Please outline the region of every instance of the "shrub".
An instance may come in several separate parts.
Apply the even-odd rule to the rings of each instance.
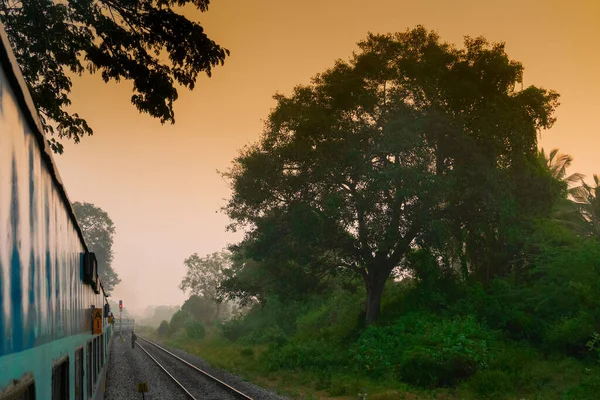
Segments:
[[[496,369],[491,369],[489,370],[484,370],[480,371],[468,381],[468,386],[477,394],[482,398],[492,398],[496,399],[500,398],[504,398],[514,390],[514,377],[504,371]]]
[[[206,331],[205,327],[201,322],[197,321],[189,321],[185,323],[185,330],[189,338],[199,340],[205,337],[206,333]]]
[[[310,341],[306,342],[292,341],[280,347],[270,347],[264,354],[265,359],[270,370],[275,370],[282,369],[293,370],[297,368],[315,370],[325,370],[346,364],[347,356],[347,352],[329,342],[321,341]]]
[[[162,337],[166,337],[168,334],[169,327],[169,323],[165,320],[163,320],[157,330],[157,334]]]
[[[408,383],[420,386],[448,386],[472,375],[479,369],[486,366],[490,358],[489,342],[493,337],[492,333],[480,324],[471,316],[441,319],[433,314],[408,314],[398,320],[396,324],[385,327],[372,326],[364,331],[353,350],[356,368],[368,371],[373,375],[393,374]]]
[[[169,323],[168,332],[168,336],[172,336],[174,334],[179,330],[184,328],[186,323],[192,318],[186,311],[178,310],[172,317]]]
[[[274,340],[279,343],[286,341],[289,336],[294,333],[296,318],[309,308],[308,303],[296,302],[285,303],[276,298],[269,298],[264,304],[256,305],[246,314],[224,323],[219,327],[224,337],[230,340],[246,344],[269,344]]]
[[[359,319],[363,307],[361,300],[365,297],[361,291],[353,294],[343,290],[339,290],[330,297],[320,301],[314,301],[314,306],[298,316],[296,323],[296,333],[294,337],[301,341],[321,340],[330,341],[337,343],[347,342],[350,337],[356,335],[357,329],[359,325]]]
[[[222,323],[219,327],[222,335],[227,339],[231,341],[236,341],[242,337],[246,332],[244,324],[242,318],[234,318],[230,320]]]
[[[586,346],[596,326],[596,322],[592,316],[585,311],[580,311],[576,316],[564,318],[549,326],[546,331],[544,337],[546,346],[553,349],[561,351],[571,356],[583,357],[589,355]]]
[[[251,347],[245,347],[240,350],[240,354],[245,357],[253,357],[254,355],[254,349]]]
[[[569,389],[564,392],[562,398],[566,400],[597,399],[600,392],[600,379],[597,375],[593,374],[586,377],[577,385]]]

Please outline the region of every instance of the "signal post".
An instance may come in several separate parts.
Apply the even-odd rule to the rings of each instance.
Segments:
[[[122,316],[123,304],[122,300],[119,300],[120,318],[120,327],[119,332],[121,339],[122,337]]]

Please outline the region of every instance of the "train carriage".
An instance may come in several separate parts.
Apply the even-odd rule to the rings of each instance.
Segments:
[[[109,306],[97,272],[95,257],[88,250],[45,138],[36,110],[13,54],[4,29],[0,23],[0,299],[0,400],[17,399],[102,399],[109,348],[114,325],[109,323]]]

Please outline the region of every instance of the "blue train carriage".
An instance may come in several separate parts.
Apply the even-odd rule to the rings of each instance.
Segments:
[[[95,257],[87,248],[51,154],[48,148],[38,116],[7,39],[4,27],[0,24],[0,274],[0,400],[27,399],[99,399],[103,397],[108,351],[113,331],[107,300],[98,275]]]

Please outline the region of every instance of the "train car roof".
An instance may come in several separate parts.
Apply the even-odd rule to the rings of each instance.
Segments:
[[[22,112],[37,141],[43,161],[47,168],[53,180],[57,190],[69,215],[85,251],[88,251],[82,231],[77,220],[70,201],[54,160],[51,150],[47,142],[42,124],[28,88],[14,54],[3,24],[0,21],[0,63]],[[102,284],[101,284],[103,295],[107,297]]]

